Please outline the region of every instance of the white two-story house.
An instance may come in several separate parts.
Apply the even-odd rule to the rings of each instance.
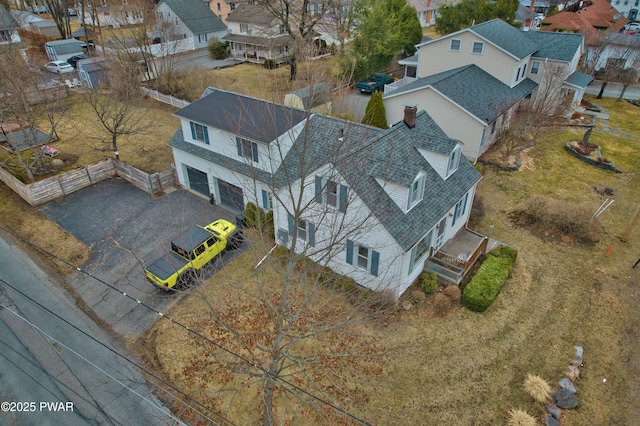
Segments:
[[[462,155],[460,141],[449,138],[427,113],[413,107],[403,108],[404,120],[389,129],[384,130],[319,114],[310,113],[210,87],[199,100],[175,113],[181,120],[181,126],[170,142],[181,184],[207,197],[213,202],[238,211],[250,202],[274,213],[274,229],[277,242],[356,280],[359,284],[377,291],[390,291],[396,298],[416,279],[430,260],[465,229],[480,174]],[[475,255],[477,245],[465,251],[457,246],[457,251],[448,255],[464,263]]]
[[[463,142],[463,154],[473,162],[495,141],[498,129],[507,123],[513,112],[523,103],[535,102],[545,76],[552,65],[561,67],[557,81],[552,86],[557,92],[570,97],[570,102],[577,106],[591,77],[575,71],[584,48],[584,37],[580,35],[533,32],[522,32],[497,18],[436,39],[417,44],[418,54],[401,62],[406,66],[405,78],[385,87],[384,102],[387,113],[387,123],[397,123],[402,117],[397,110],[403,105],[411,104],[426,110],[448,135]]]
[[[161,0],[155,8],[157,21],[155,31],[159,34],[168,34],[172,40],[160,40],[164,42],[170,41],[179,42],[180,46],[174,51],[185,51],[206,48],[211,40],[217,39],[221,40],[227,33],[227,27],[218,16],[214,14],[208,6],[200,0]],[[165,28],[170,26],[170,32]]]
[[[290,53],[291,38],[286,32],[280,20],[273,16],[271,12],[262,5],[254,4],[240,4],[227,16],[227,23],[230,33],[222,38],[229,43],[231,54],[236,58],[246,59],[255,62],[262,63],[266,60],[272,60],[276,63],[284,62]]]

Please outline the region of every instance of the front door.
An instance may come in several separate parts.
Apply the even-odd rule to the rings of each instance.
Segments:
[[[437,250],[443,245],[446,225],[446,218],[445,216],[436,227],[436,238],[434,246],[435,250]]]

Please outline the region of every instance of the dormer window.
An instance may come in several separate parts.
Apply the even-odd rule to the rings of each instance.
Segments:
[[[416,204],[422,200],[424,192],[425,182],[425,175],[421,173],[414,181],[410,187],[408,197],[407,211],[411,210]]]
[[[460,148],[458,147],[450,154],[447,168],[447,172],[446,177],[450,176],[452,173],[456,171],[459,166],[460,159],[461,155]]]
[[[451,39],[450,44],[450,50],[453,51],[458,51],[458,53],[461,49],[462,40],[458,39]]]
[[[472,53],[475,54],[482,55],[483,53],[484,47],[484,43],[482,42],[474,41],[473,44],[472,49]]]

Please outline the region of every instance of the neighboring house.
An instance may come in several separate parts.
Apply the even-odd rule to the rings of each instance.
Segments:
[[[640,20],[640,0],[611,0],[610,4],[630,21],[635,21]]]
[[[105,85],[108,84],[107,75],[107,71],[108,63],[104,57],[95,57],[91,58],[83,59],[77,62],[77,69],[80,79],[81,85],[90,89],[97,89],[101,84]]]
[[[427,27],[435,25],[435,20],[437,16],[438,5],[436,1],[428,0],[407,0],[408,4],[416,9],[417,15],[420,22],[421,27]]]
[[[230,13],[234,10],[240,5],[252,3],[255,1],[251,0],[212,0],[208,2],[211,10],[227,25],[229,25],[227,19]]]
[[[122,26],[134,25],[143,23],[145,10],[141,2],[132,2],[132,5],[127,4],[127,0],[96,0],[97,2],[95,9],[89,6],[85,7],[84,17],[83,21],[85,25],[95,25],[101,28],[119,28]],[[77,12],[80,13],[80,7]]]
[[[38,22],[45,21],[45,19],[33,13],[21,10],[10,10],[9,12],[14,18],[21,28],[28,30],[30,29],[30,23],[34,22]]]
[[[17,43],[22,42],[18,33],[19,24],[13,16],[6,10],[4,6],[0,4],[0,44]]]
[[[618,33],[628,21],[628,20],[613,7],[608,0],[583,0],[577,1],[555,14],[541,21],[541,31],[558,32],[579,33],[585,35],[588,44],[592,38],[599,38],[605,31],[610,30]]]
[[[41,20],[43,21],[30,22],[30,31],[44,36],[49,37],[56,39],[61,39],[62,37],[58,28],[56,24],[53,20]]]
[[[640,68],[640,36],[610,32],[605,34],[597,41],[592,43],[587,46],[587,51],[583,59],[583,67],[591,70],[594,72],[609,67],[613,67],[625,69],[631,67]]]
[[[267,210],[273,210],[275,231],[278,244],[304,251],[307,256],[373,290],[390,292],[396,298],[419,276],[427,263],[449,243],[469,234],[465,228],[480,175],[461,154],[462,145],[459,140],[450,139],[428,114],[415,108],[403,108],[405,119],[391,128],[384,130],[319,114],[313,114],[210,87],[199,100],[176,112],[182,124],[169,143],[173,152],[180,183],[214,202],[239,212],[249,201]],[[470,251],[458,250],[448,255],[463,263],[478,251],[475,245]],[[306,208],[297,209],[292,206],[298,202]]]
[[[208,6],[201,0],[162,0],[158,4],[155,9],[156,16],[158,20],[157,25],[167,24],[172,26],[172,31],[176,39],[182,39],[185,43],[183,50],[193,50],[207,47],[210,41],[217,39],[222,39],[227,32],[227,28],[220,18],[214,14]]]
[[[272,60],[279,64],[287,59],[290,50],[291,38],[285,31],[284,25],[276,18],[262,5],[256,5],[243,4],[235,8],[227,18],[229,33],[221,39],[229,43],[230,51],[235,58],[241,58],[260,63],[266,60]]]
[[[447,134],[463,142],[463,154],[472,161],[476,161],[496,139],[497,131],[508,123],[514,111],[520,106],[536,100],[540,91],[536,88],[544,86],[543,97],[553,92],[554,96],[562,96],[573,106],[578,105],[591,78],[576,71],[584,46],[584,37],[580,35],[528,32],[520,31],[497,18],[439,38],[419,44],[417,54],[400,62],[406,67],[404,78],[385,87],[384,102],[388,123],[395,123],[402,119],[402,114],[397,111],[403,105],[415,105],[426,110]],[[544,74],[554,69],[553,80],[550,73]]]
[[[305,87],[285,94],[284,103],[286,106],[290,106],[294,108],[303,109],[308,111],[324,113],[330,113],[332,105],[331,96],[331,92],[326,83],[319,83],[312,86]]]
[[[47,55],[51,61],[57,61],[55,60],[65,61],[72,56],[79,55],[84,53],[81,42],[75,39],[67,39],[63,40],[58,40],[45,43],[45,48]]]

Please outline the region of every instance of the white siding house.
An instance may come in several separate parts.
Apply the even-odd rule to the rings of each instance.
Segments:
[[[277,242],[356,280],[361,285],[377,291],[389,291],[396,299],[423,270],[426,261],[449,240],[464,230],[469,216],[479,174],[461,154],[462,143],[448,137],[429,115],[414,108],[405,108],[405,120],[387,131],[319,114],[311,113],[209,87],[200,99],[177,112],[182,124],[170,142],[181,184],[215,203],[239,212],[250,202],[274,213],[274,229]]]
[[[156,32],[159,34],[170,34],[174,40],[182,40],[180,49],[181,51],[198,49],[207,47],[210,41],[217,39],[222,39],[227,32],[227,27],[218,16],[216,16],[206,4],[200,0],[163,0],[158,3],[155,9],[157,20],[157,24]],[[170,26],[171,32],[161,27]],[[164,42],[169,40],[161,40]]]

